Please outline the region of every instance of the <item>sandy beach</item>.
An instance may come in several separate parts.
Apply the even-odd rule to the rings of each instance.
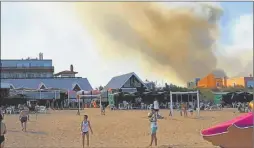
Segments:
[[[21,132],[20,123],[18,119],[18,115],[6,115],[4,121],[7,126],[7,132],[6,136],[5,147],[41,147],[45,148],[54,147],[78,147],[82,147],[81,143],[80,126],[84,114],[88,114],[94,133],[91,137],[90,147],[131,147],[129,148],[138,147],[146,147],[149,145],[150,137],[149,133],[150,131],[150,124],[147,117],[149,110],[140,111],[136,110],[120,111],[112,111],[106,110],[106,116],[100,115],[100,109],[86,109],[81,111],[81,116],[76,115],[77,111],[76,110],[62,111],[51,111],[47,114],[39,114],[37,120],[35,115],[30,115],[30,120],[28,124],[27,132]],[[160,113],[167,118],[158,121],[159,128],[158,129],[158,147],[163,148],[168,148],[169,146],[176,147],[215,147],[208,142],[204,141],[200,135],[200,130],[207,127],[232,118],[238,115],[237,111],[233,109],[225,109],[222,111],[201,111],[199,119],[195,118],[195,114],[193,117],[185,118],[180,116],[179,112],[175,111],[173,117],[168,117],[168,110],[161,110]]]

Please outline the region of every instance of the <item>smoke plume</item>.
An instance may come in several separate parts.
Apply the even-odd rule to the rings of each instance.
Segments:
[[[180,7],[174,8],[169,6],[167,8],[161,4],[153,2],[137,2],[91,3],[85,3],[78,3],[77,8],[78,12],[90,34],[92,34],[100,50],[100,54],[106,58],[121,59],[127,57],[130,59],[136,59],[143,71],[157,74],[172,82],[172,77],[174,83],[182,84],[197,77],[203,77],[217,69],[217,59],[214,53],[216,46],[216,42],[219,37],[217,22],[222,14],[222,9],[208,4],[198,4],[198,7]]]

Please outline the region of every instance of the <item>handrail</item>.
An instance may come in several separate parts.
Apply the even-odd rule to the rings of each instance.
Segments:
[[[32,68],[37,69],[54,69],[54,66],[26,66],[28,67],[24,66],[20,66],[22,67],[17,66],[9,67],[5,67],[1,66],[0,68],[3,69],[34,69]]]

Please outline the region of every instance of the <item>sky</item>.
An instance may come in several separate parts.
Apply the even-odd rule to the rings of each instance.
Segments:
[[[107,61],[101,58],[97,49],[95,40],[91,37],[86,29],[79,20],[76,14],[75,9],[71,3],[35,2],[2,2],[1,9],[1,59],[19,59],[29,57],[36,58],[41,51],[44,55],[44,59],[53,59],[53,63],[55,67],[55,73],[64,70],[68,70],[72,63],[74,66],[74,70],[78,72],[78,76],[89,78],[88,79],[93,87],[97,87],[100,85],[106,85],[109,80],[114,76],[131,72],[135,72],[143,80],[147,79],[163,83],[163,79],[150,74],[142,72],[134,61],[128,61],[124,59],[120,61]],[[222,8],[224,12],[219,24],[221,30],[219,42],[223,48],[223,52],[220,54],[227,54],[236,53],[240,50],[253,49],[253,4],[250,2],[223,2],[217,3]]]

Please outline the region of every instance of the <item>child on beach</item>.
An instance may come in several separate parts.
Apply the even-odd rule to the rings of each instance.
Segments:
[[[89,146],[89,128],[91,132],[93,135],[93,133],[90,122],[88,119],[88,115],[84,115],[84,119],[81,124],[81,128],[82,138],[82,142],[83,148],[84,148],[85,142],[85,136],[87,139],[87,146]]]
[[[150,117],[151,129],[151,141],[149,146],[152,146],[154,140],[155,143],[155,146],[157,146],[157,136],[156,135],[158,127],[157,124],[157,114],[155,109],[153,107],[152,109],[152,113],[148,116]]]

